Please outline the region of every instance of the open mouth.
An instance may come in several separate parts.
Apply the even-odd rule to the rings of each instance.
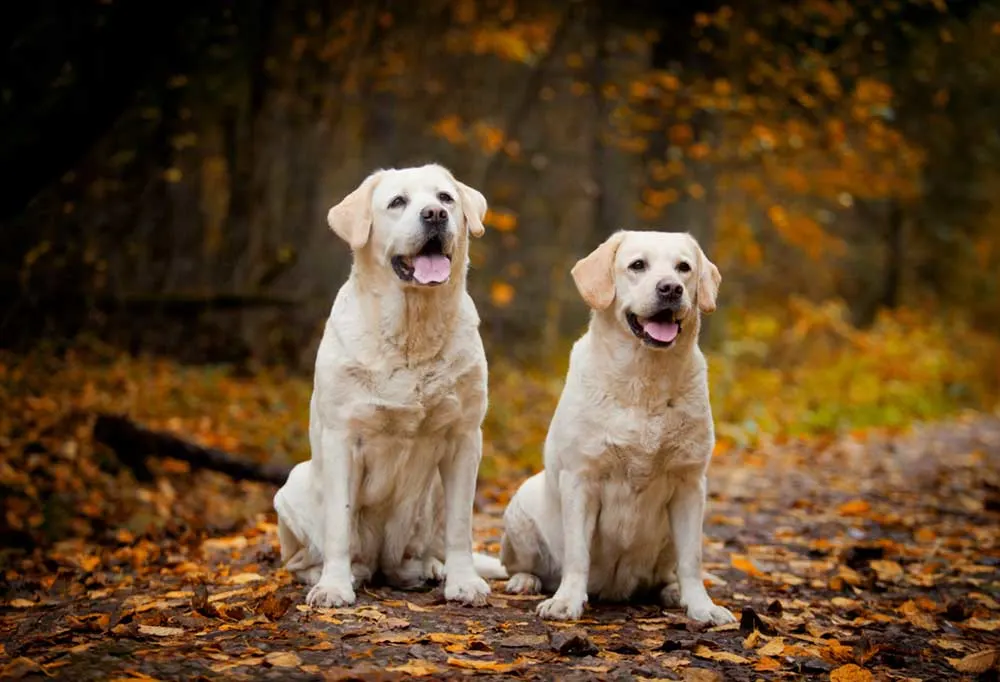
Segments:
[[[647,345],[657,348],[666,348],[672,345],[682,331],[680,321],[675,318],[675,310],[667,309],[658,312],[650,317],[642,318],[630,312],[626,312],[626,319],[632,332]]]
[[[392,256],[391,263],[394,271],[401,280],[427,286],[435,286],[447,282],[450,276],[451,257],[444,253],[444,244],[440,237],[435,236],[428,240],[420,250],[414,256]]]

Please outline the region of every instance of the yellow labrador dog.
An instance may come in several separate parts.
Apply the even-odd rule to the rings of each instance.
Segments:
[[[618,231],[573,267],[572,275],[583,298],[593,310],[588,332],[573,347],[565,386],[550,426],[544,450],[545,469],[522,484],[506,510],[501,560],[511,576],[506,589],[513,594],[556,590],[553,597],[540,603],[537,612],[546,619],[579,619],[590,594],[607,600],[624,600],[640,592],[658,590],[665,606],[683,605],[693,620],[722,624],[736,620],[728,609],[714,604],[704,588],[702,573],[702,530],[707,470],[715,440],[708,393],[706,362],[697,345],[701,313],[714,312],[721,275],[690,235],[679,233]]]
[[[482,450],[481,426],[487,405],[487,368],[476,308],[466,290],[469,237],[483,235],[487,202],[481,193],[458,181],[440,165],[377,171],[328,212],[329,225],[353,250],[352,271],[336,298],[318,351],[309,425],[312,459],[297,466],[275,498],[282,559],[286,567],[312,586],[306,601],[320,608],[354,603],[356,587],[379,571],[391,585],[410,589],[429,579],[445,579],[446,599],[483,606],[490,589],[483,577],[506,577],[498,560],[473,553],[471,528],[474,491]]]

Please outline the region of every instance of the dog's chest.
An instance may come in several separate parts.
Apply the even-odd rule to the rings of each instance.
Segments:
[[[367,435],[390,436],[405,438],[414,438],[422,434],[432,435],[454,424],[462,415],[458,381],[445,371],[439,370],[403,368],[379,371],[368,369],[357,370],[355,376],[365,387],[365,399],[356,404],[352,421],[356,429]]]
[[[601,467],[604,479],[623,481],[637,494],[654,483],[657,479],[669,477],[672,469],[689,466],[705,458],[700,442],[708,438],[708,424],[695,418],[684,408],[668,407],[661,411],[653,412],[637,408],[623,409],[608,422],[606,436],[607,451],[602,459]]]

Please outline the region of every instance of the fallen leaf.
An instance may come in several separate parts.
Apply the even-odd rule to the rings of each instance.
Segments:
[[[876,573],[880,581],[892,583],[903,577],[903,569],[899,563],[891,560],[873,560],[869,562],[871,567]]]
[[[839,505],[838,510],[839,513],[844,516],[860,516],[869,512],[871,508],[869,503],[860,499],[855,499]]]
[[[682,679],[686,682],[720,682],[724,679],[721,674],[715,671],[703,668],[686,668],[682,674]]]
[[[757,671],[771,671],[780,669],[782,667],[781,662],[774,658],[763,656],[758,659],[753,668]]]
[[[408,610],[415,612],[429,612],[434,610],[427,607],[420,606],[406,600],[405,605]]]
[[[511,663],[506,663],[499,661],[490,661],[469,659],[465,659],[454,657],[449,657],[446,661],[448,665],[465,669],[502,673],[507,673],[517,669],[528,663],[532,663],[529,659],[519,658]]]
[[[1000,619],[985,620],[974,617],[961,624],[962,626],[977,630],[992,632],[1000,630]]]
[[[442,670],[432,662],[418,659],[415,659],[403,664],[386,668],[386,672],[402,673],[416,677],[420,677],[437,674]]]
[[[548,638],[544,635],[512,635],[502,639],[497,643],[499,647],[515,648],[538,647],[545,646],[548,642]]]
[[[257,573],[248,572],[246,573],[241,573],[226,579],[224,583],[232,585],[242,585],[263,580],[265,579]]]
[[[946,660],[959,672],[974,674],[980,674],[995,668],[1000,668],[1000,650],[994,648],[981,651],[970,654],[960,659],[947,658]]]
[[[899,612],[905,617],[908,622],[917,627],[930,631],[937,630],[938,627],[932,615],[922,611],[916,603],[912,600],[908,600],[899,607]]]
[[[551,636],[550,643],[553,650],[564,656],[572,656],[579,657],[597,654],[599,649],[593,643],[583,629],[577,628],[573,628],[554,633]]]
[[[138,625],[138,633],[158,637],[179,636],[185,634],[184,628],[149,625]]]
[[[264,657],[264,661],[268,664],[274,667],[280,667],[287,668],[298,667],[302,663],[300,658],[295,653],[289,652],[271,652]]]
[[[873,676],[871,672],[855,664],[847,664],[830,671],[830,678],[831,682],[871,682]]]
[[[740,554],[733,554],[730,561],[733,568],[754,577],[764,576],[765,572],[758,568],[754,562],[747,556]]]
[[[944,639],[930,639],[930,643],[942,649],[953,651],[963,651],[967,649],[966,645],[960,641]]]
[[[780,656],[785,648],[785,643],[783,637],[775,637],[769,641],[756,652],[761,656]]]
[[[25,608],[31,608],[37,606],[38,604],[29,600],[21,598],[11,600],[7,605],[12,608],[24,609]]]
[[[749,663],[749,660],[739,655],[724,651],[717,651],[710,649],[704,645],[697,645],[692,654],[697,657],[715,661],[739,664]]]

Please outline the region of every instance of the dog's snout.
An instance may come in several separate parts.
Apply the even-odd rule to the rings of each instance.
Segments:
[[[421,222],[426,226],[431,227],[439,227],[445,224],[448,219],[448,213],[444,207],[431,205],[423,208],[420,213]]]
[[[656,286],[657,292],[660,298],[671,301],[680,299],[684,291],[683,285],[679,283],[668,280],[662,280]]]

